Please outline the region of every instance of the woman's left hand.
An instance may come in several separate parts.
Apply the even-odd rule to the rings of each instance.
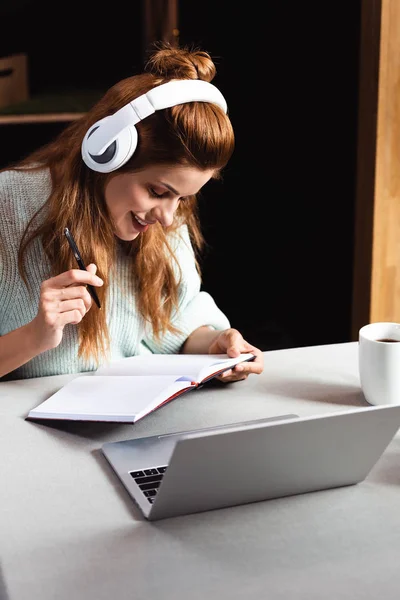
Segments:
[[[213,340],[208,349],[208,354],[219,354],[224,353],[233,358],[242,353],[251,353],[255,355],[255,360],[248,362],[244,362],[234,366],[233,368],[221,374],[217,379],[225,383],[233,382],[246,379],[251,373],[258,374],[262,373],[264,366],[264,357],[262,351],[247,342],[238,330],[231,328],[220,332]]]

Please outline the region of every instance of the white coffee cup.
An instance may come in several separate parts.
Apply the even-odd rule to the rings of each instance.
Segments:
[[[358,346],[359,356],[359,372],[362,391],[368,403],[373,405],[400,404],[400,324],[391,322],[379,322],[366,325],[359,330],[359,342]]]

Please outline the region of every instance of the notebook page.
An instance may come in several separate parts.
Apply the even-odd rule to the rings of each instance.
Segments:
[[[151,354],[147,355],[140,355],[126,358],[100,366],[95,373],[96,376],[115,375],[166,375],[185,376],[195,381],[200,381],[206,376],[220,369],[224,361],[228,361],[227,365],[232,365],[241,361],[237,359],[231,359],[225,354],[171,354]],[[240,355],[245,358],[253,355]]]
[[[142,376],[119,376],[113,377],[99,376],[97,377],[78,377],[70,381],[62,388],[38,406],[30,411],[28,417],[42,418],[90,420],[128,421],[132,422],[136,414],[145,412],[148,407],[153,408],[165,400],[165,399],[192,385],[187,381],[177,381],[174,376],[158,376],[154,377]]]

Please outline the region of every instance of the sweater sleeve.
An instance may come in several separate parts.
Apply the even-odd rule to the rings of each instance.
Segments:
[[[188,337],[193,331],[202,326],[210,326],[217,330],[224,330],[230,327],[229,320],[217,305],[211,295],[205,291],[201,291],[201,281],[196,267],[193,249],[191,244],[187,227],[183,225],[176,238],[176,246],[175,250],[182,274],[179,292],[179,305],[177,313],[172,320],[175,327],[179,328],[180,334],[167,333],[157,341],[148,333],[141,342],[153,353],[178,353]]]
[[[27,250],[26,273],[30,288],[26,288],[18,269],[18,255],[19,245],[24,231],[30,220],[46,200],[50,192],[50,179],[48,171],[36,172],[3,171],[0,175],[0,335],[3,335],[29,322],[36,315],[40,286],[41,282],[49,276],[49,264],[44,260],[41,242],[37,239]]]
[[[12,172],[3,171],[0,175],[0,334],[2,334],[3,327],[9,313],[10,304],[18,302],[19,298],[15,291],[19,280],[18,265],[18,247],[22,233],[22,224],[24,221],[23,202],[19,201],[20,190],[18,177]]]

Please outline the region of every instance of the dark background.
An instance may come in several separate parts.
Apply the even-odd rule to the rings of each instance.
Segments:
[[[216,85],[224,92],[236,134],[236,150],[221,183],[211,182],[205,187],[200,205],[203,229],[208,245],[203,261],[204,288],[210,292],[232,322],[249,340],[264,350],[350,341],[352,289],[354,209],[356,174],[357,102],[361,0],[335,3],[335,8],[324,3],[270,2],[259,4],[202,1],[198,3],[181,1],[179,7],[180,43],[197,45],[211,54],[217,65]],[[97,89],[104,91],[119,79],[131,75],[143,67],[143,3],[118,0],[105,9],[89,10],[95,4],[72,0],[63,6],[49,1],[15,0],[0,7],[3,36],[0,41],[0,57],[15,52],[28,53],[31,94],[47,91]],[[0,167],[22,156],[58,133],[66,124],[0,125]]]

